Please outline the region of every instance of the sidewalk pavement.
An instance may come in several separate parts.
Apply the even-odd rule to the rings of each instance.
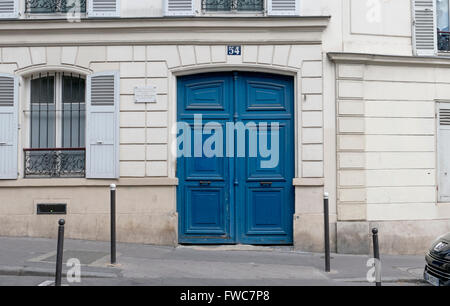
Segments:
[[[81,263],[81,283],[68,283],[64,276],[63,283],[70,285],[120,285],[207,286],[211,285],[228,286],[338,285],[343,286],[355,285],[364,286],[375,286],[368,282],[366,276],[371,268],[366,266],[369,256],[332,254],[331,273],[325,273],[323,254],[305,253],[296,251],[291,247],[227,246],[187,246],[169,247],[134,244],[117,244],[117,266],[109,266],[109,243],[66,239],[64,246],[64,264],[71,258],[78,258]],[[56,251],[56,240],[35,238],[0,238],[0,286],[11,285],[20,285],[35,286],[45,284],[45,281],[54,280]],[[426,285],[422,280],[424,256],[382,256],[382,271],[383,285]],[[64,272],[69,269],[64,265]]]

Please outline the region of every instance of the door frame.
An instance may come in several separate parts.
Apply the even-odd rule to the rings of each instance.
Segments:
[[[177,174],[176,139],[176,125],[178,114],[178,98],[177,91],[178,77],[199,74],[203,73],[226,72],[236,71],[241,72],[250,72],[267,73],[277,75],[291,76],[294,80],[294,108],[293,124],[295,141],[294,146],[294,178],[298,177],[301,172],[301,141],[302,137],[300,125],[300,120],[302,111],[299,99],[301,92],[301,70],[285,67],[274,68],[273,66],[244,64],[240,65],[220,64],[210,64],[206,65],[187,67],[180,67],[169,69],[168,101],[169,121],[168,141],[169,145],[168,159],[169,163],[168,168],[168,172],[169,176],[178,178]],[[177,234],[178,236],[180,218],[178,206],[178,192],[175,190],[175,209],[177,213]],[[294,218],[296,197],[294,192],[294,209],[292,218]],[[230,229],[232,234],[236,234],[234,229]]]

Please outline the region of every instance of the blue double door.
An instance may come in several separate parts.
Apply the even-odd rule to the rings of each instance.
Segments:
[[[227,72],[192,75],[178,78],[178,120],[179,124],[178,141],[177,175],[179,179],[177,194],[177,202],[179,217],[179,242],[189,244],[292,244],[293,236],[294,192],[292,182],[294,175],[294,86],[292,77],[258,73],[242,72]]]

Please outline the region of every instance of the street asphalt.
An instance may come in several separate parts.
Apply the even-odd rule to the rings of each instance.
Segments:
[[[171,286],[283,286],[287,285],[298,286],[375,286],[366,279],[372,268],[366,264],[371,256],[332,254],[331,266],[333,270],[325,274],[323,254],[297,252],[291,247],[229,246],[186,246],[170,247],[134,244],[117,244],[117,265],[110,266],[109,243],[77,240],[65,240],[63,264],[64,271],[63,284],[71,286]],[[54,279],[56,252],[56,240],[36,238],[12,238],[0,237],[0,286],[40,286],[51,285]],[[384,286],[425,286],[422,277],[425,256],[400,256],[382,255],[382,280]],[[80,270],[81,275],[80,282],[69,283],[66,274],[73,276],[73,266],[66,267],[66,263],[74,258],[81,263]]]

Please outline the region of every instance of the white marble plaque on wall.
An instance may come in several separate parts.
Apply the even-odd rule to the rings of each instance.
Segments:
[[[157,101],[157,95],[156,86],[154,85],[149,85],[147,86],[135,87],[135,93],[134,91],[135,99],[135,103],[156,103]]]

